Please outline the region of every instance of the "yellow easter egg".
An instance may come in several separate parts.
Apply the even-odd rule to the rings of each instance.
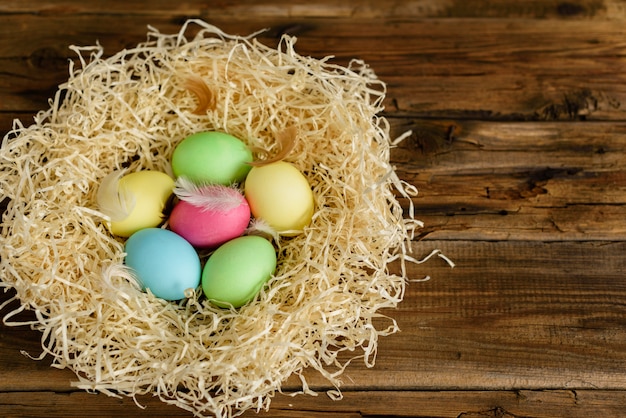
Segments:
[[[244,192],[253,216],[266,222],[277,232],[284,235],[295,235],[302,231],[311,221],[314,210],[314,199],[312,191],[307,179],[296,167],[289,163],[282,161],[266,165],[253,167],[248,174],[245,183]]]
[[[112,234],[124,237],[128,237],[140,229],[155,227],[162,223],[164,217],[163,212],[166,205],[173,192],[175,184],[173,179],[166,174],[158,171],[145,170],[128,174],[120,178],[115,178],[115,173],[111,179],[105,179],[98,193],[98,202],[102,211],[111,217],[111,222],[107,224]]]

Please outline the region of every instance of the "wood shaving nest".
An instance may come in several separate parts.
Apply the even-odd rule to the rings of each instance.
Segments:
[[[6,206],[1,225],[0,287],[16,290],[16,298],[21,305],[3,318],[8,325],[28,325],[42,332],[42,356],[51,355],[54,367],[72,369],[77,375],[76,387],[113,396],[151,394],[200,416],[231,417],[250,409],[264,410],[289,376],[300,376],[303,393],[313,393],[302,373],[307,368],[317,370],[331,385],[330,395],[340,399],[341,374],[352,359],[361,358],[368,367],[374,365],[378,337],[398,331],[396,321],[379,312],[401,303],[406,285],[405,263],[414,259],[409,255],[411,237],[421,223],[403,212],[397,197],[411,198],[417,190],[399,179],[388,161],[392,142],[387,121],[379,116],[386,87],[363,62],[355,60],[345,67],[295,53],[295,39],[284,35],[276,49],[263,46],[254,36],[231,36],[200,20],[189,20],[175,35],[165,35],[150,27],[146,42],[104,59],[101,46],[72,47],[79,57],[47,109],[37,114],[33,125],[26,127],[18,121],[2,141],[0,192]],[[301,235],[276,240],[279,256],[277,271],[256,299],[238,310],[219,309],[204,301],[199,290],[180,302],[166,302],[142,291],[124,267],[124,242],[105,229],[106,216],[95,205],[98,183],[115,169],[172,171],[168,162],[177,143],[187,135],[204,130],[225,131],[270,154],[276,150],[278,133],[297,126],[297,141],[286,159],[306,174],[315,195],[316,211],[310,226]],[[201,77],[214,95],[214,106],[202,114],[194,114],[199,99],[185,86],[190,77]],[[33,310],[37,320],[26,323],[13,318],[23,310]],[[199,27],[191,40],[185,36],[190,26]],[[389,267],[394,261],[400,265],[393,274]]]

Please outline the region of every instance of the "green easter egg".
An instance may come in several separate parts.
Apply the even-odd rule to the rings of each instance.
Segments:
[[[266,282],[270,279],[276,268],[276,253],[272,244],[267,240],[258,236],[242,236],[229,241],[218,248],[209,258],[204,267],[202,275],[202,286],[205,296],[214,304],[221,307],[240,307],[254,298]]]
[[[173,172],[176,177],[183,176],[198,184],[216,184],[229,185],[242,182],[251,168],[249,164],[253,159],[252,153],[245,143],[233,136],[222,132],[207,131],[193,134],[182,140],[177,146],[173,153],[171,161]]]

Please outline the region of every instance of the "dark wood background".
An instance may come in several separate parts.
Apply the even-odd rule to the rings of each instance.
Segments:
[[[417,217],[426,223],[413,245],[417,255],[439,248],[458,265],[453,270],[438,257],[409,271],[413,280],[430,274],[431,281],[410,283],[399,309],[387,313],[397,318],[402,332],[381,339],[375,368],[353,363],[344,374],[343,400],[333,402],[325,395],[326,383],[311,373],[309,377],[319,396],[277,396],[263,417],[576,417],[626,417],[626,2],[615,0],[568,0],[493,1],[421,0],[409,1],[265,0],[254,1],[2,0],[0,7],[0,134],[5,135],[15,117],[28,124],[67,77],[68,60],[74,57],[68,46],[102,44],[107,55],[145,40],[148,24],[166,33],[175,33],[187,18],[199,17],[229,32],[243,35],[268,27],[260,40],[273,46],[282,32],[298,36],[297,52],[319,58],[332,54],[338,64],[353,58],[364,58],[388,86],[385,113],[397,135],[411,128],[413,134],[391,153],[400,177],[418,186]],[[71,371],[49,368],[49,359],[34,361],[20,353],[22,349],[35,356],[41,352],[38,332],[0,325],[0,417],[190,417],[189,413],[147,397],[139,398],[145,409],[138,408],[131,399],[120,399],[74,390]],[[287,392],[297,382],[287,382]]]

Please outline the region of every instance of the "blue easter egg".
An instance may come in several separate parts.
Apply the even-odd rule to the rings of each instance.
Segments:
[[[125,263],[133,271],[144,290],[149,289],[156,297],[171,301],[181,299],[185,297],[184,293],[187,288],[195,289],[199,286],[201,275],[201,265],[199,257],[193,246],[180,236],[169,230],[158,228],[146,228],[132,234],[128,239],[125,245],[126,256]]]

